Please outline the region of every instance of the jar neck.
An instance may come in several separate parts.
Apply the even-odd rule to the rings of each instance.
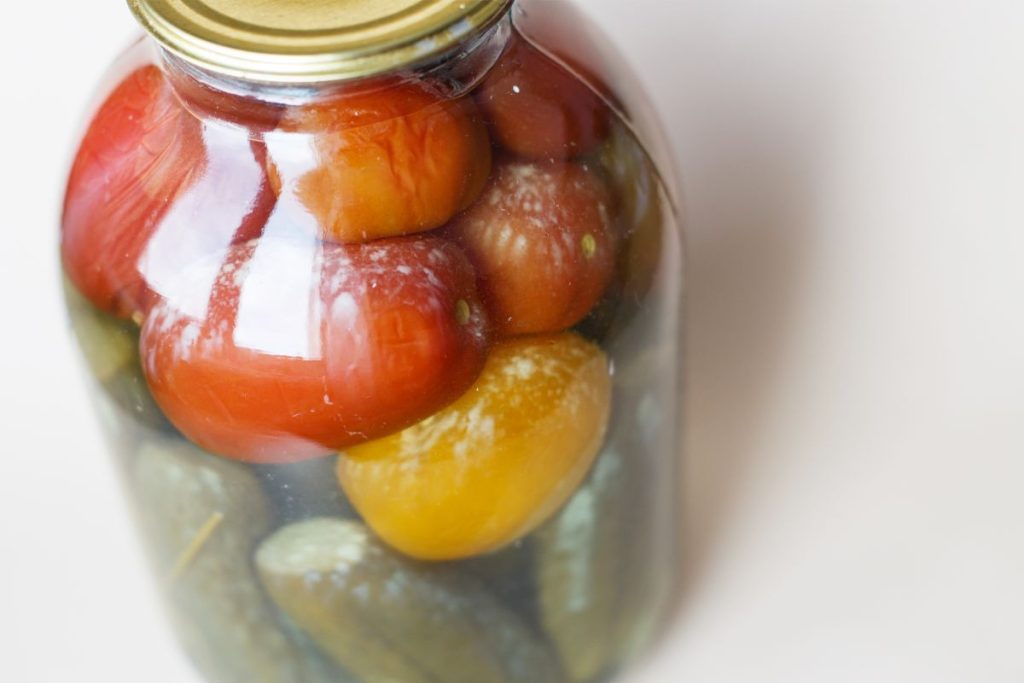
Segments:
[[[447,96],[454,98],[466,94],[480,82],[497,61],[511,36],[511,16],[507,12],[500,20],[448,51],[427,61],[404,66],[389,72],[357,79],[346,79],[308,84],[273,83],[225,75],[196,65],[174,54],[161,46],[157,46],[164,71],[185,105],[204,117],[231,118],[228,114],[241,110],[249,116],[256,127],[276,119],[275,113],[284,107],[304,104],[354,91],[364,91],[393,86],[397,82],[408,80],[429,80]]]

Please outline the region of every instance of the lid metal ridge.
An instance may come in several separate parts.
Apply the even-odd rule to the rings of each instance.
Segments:
[[[139,23],[167,50],[198,67],[232,77],[271,83],[298,84],[354,79],[380,74],[428,60],[453,48],[472,35],[489,27],[505,14],[513,0],[354,0],[268,0],[238,4],[241,0],[216,0],[221,5],[244,7],[250,12],[262,13],[263,25],[251,21],[252,17],[232,17],[210,7],[211,0],[127,0]],[[355,13],[358,23],[328,25],[327,18],[338,19],[338,13]],[[318,16],[324,16],[323,29],[317,25]]]

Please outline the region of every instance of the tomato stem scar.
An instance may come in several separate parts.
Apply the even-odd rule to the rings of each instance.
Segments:
[[[455,313],[457,322],[463,326],[469,323],[471,316],[471,309],[468,302],[463,299],[459,299],[456,304],[456,308]]]
[[[581,241],[582,248],[584,257],[589,260],[595,256],[598,247],[596,239],[593,235],[588,233],[589,234],[584,235]]]

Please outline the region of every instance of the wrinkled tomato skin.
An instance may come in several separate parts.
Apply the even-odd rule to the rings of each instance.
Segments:
[[[209,451],[232,459],[257,463],[285,463],[309,459],[408,427],[452,402],[471,385],[483,367],[487,346],[486,316],[476,294],[474,271],[463,254],[454,244],[435,237],[396,238],[359,246],[264,239],[230,248],[221,262],[212,266],[215,282],[205,310],[183,311],[195,273],[183,272],[181,297],[167,297],[153,309],[142,330],[141,353],[145,374],[158,405],[186,436]]]
[[[131,73],[105,101],[88,128],[70,174],[63,216],[62,258],[66,272],[79,291],[96,306],[115,315],[141,320],[160,295],[169,272],[176,272],[192,260],[258,236],[277,201],[266,172],[266,150],[261,142],[251,139],[248,130],[216,123],[203,123],[183,108],[178,96],[157,66],[147,65]]]
[[[293,134],[279,142],[294,160],[304,150],[310,161],[292,173],[282,164],[273,164],[270,173],[281,194],[292,194],[318,220],[321,238],[345,244],[418,233],[439,228],[474,201],[485,184],[491,168],[491,146],[486,127],[471,97],[449,100],[424,81],[378,83],[372,87],[340,93],[321,101],[285,111],[277,133]]]
[[[159,220],[175,197],[201,173],[205,164],[200,125],[182,109],[159,69],[151,64],[138,69],[121,82],[101,106],[85,134],[70,173],[63,214],[62,257],[67,274],[83,295],[99,308],[126,318],[138,312],[146,296],[146,286],[137,269],[137,261]]]
[[[609,212],[611,198],[603,180],[586,166],[574,163],[530,163],[507,161],[498,166],[490,185],[476,204],[458,218],[448,230],[449,236],[463,247],[478,272],[479,286],[490,316],[495,335],[501,337],[562,331],[581,321],[598,302],[612,278],[615,266],[615,240]]]
[[[608,135],[612,114],[608,106],[585,83],[514,32],[504,54],[483,82],[477,96],[477,100],[491,126],[494,137],[501,147],[518,156],[536,160],[565,160],[584,155],[594,150]]]

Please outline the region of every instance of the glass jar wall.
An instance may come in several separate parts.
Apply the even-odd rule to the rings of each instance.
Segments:
[[[569,5],[544,1],[519,3],[453,38],[439,53],[356,77],[260,80],[215,67],[147,37],[118,58],[98,96],[70,170],[62,227],[62,255],[70,316],[95,385],[95,400],[177,634],[191,659],[209,682],[579,683],[610,679],[652,638],[674,573],[674,488],[677,439],[681,241],[670,183],[648,153],[651,114],[619,62]]]

